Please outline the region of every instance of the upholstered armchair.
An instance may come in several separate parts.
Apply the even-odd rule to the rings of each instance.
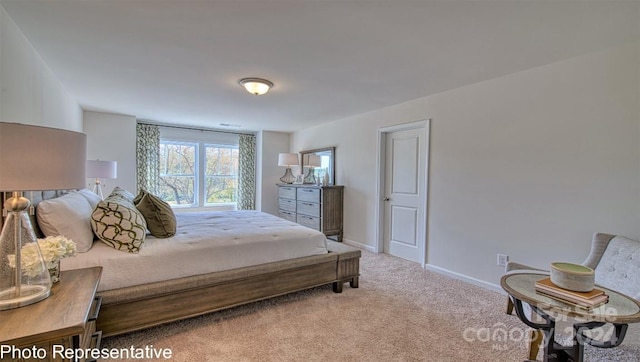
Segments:
[[[590,253],[582,264],[595,270],[595,283],[602,286],[640,300],[640,242],[622,236],[600,233],[594,233]],[[532,331],[529,355],[530,360],[536,359],[540,345],[543,340],[543,335],[541,331]],[[508,262],[505,268],[505,273],[521,272],[526,270],[541,271],[525,265],[513,262]],[[513,310],[513,304],[509,297],[507,307],[507,314],[511,314]]]

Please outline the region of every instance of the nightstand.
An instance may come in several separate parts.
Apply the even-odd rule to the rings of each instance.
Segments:
[[[84,361],[84,358],[74,358],[77,354],[68,351],[76,349],[99,348],[101,333],[95,331],[95,322],[99,313],[101,298],[95,296],[102,271],[101,267],[87,268],[61,272],[61,281],[53,286],[51,290],[51,296],[44,300],[34,304],[10,310],[0,311],[0,361]],[[71,354],[70,358],[60,353],[61,349]]]

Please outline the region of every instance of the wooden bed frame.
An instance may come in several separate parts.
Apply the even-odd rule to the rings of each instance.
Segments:
[[[341,293],[345,282],[349,282],[352,288],[359,288],[359,264],[361,250],[327,239],[329,253],[195,276],[100,292],[101,304],[97,322],[97,329],[102,331],[102,336],[109,336],[125,333],[261,300],[323,285],[332,284],[334,292]],[[40,200],[58,197],[57,193],[38,192],[36,196],[24,195],[33,198],[32,205],[36,205]],[[35,218],[31,218],[37,233],[40,233]]]
[[[333,290],[338,293],[342,292],[343,283],[348,282],[352,288],[358,288],[360,250],[332,241],[328,241],[330,253],[220,272],[98,293],[103,300],[97,323],[97,329],[102,331],[103,336],[115,335],[187,318],[289,293],[327,284],[333,284]]]

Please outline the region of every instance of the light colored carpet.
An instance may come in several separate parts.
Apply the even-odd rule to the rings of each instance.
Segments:
[[[321,287],[133,333],[104,339],[102,348],[154,347],[172,349],[174,361],[476,361],[522,361],[526,358],[528,329],[515,317],[504,314],[506,299],[504,295],[422,269],[419,265],[386,255],[362,251],[360,288],[354,290],[346,285],[342,294],[332,293],[330,286]],[[626,338],[632,341],[631,345],[608,350],[588,348],[586,352],[587,361],[636,361],[640,359],[639,334],[634,332]]]

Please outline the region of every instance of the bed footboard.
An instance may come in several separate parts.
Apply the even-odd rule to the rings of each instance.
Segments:
[[[325,254],[221,272],[151,284],[138,287],[132,287],[97,293],[103,297],[103,302],[97,322],[97,329],[102,330],[103,336],[111,336],[200,315],[260,300],[332,283],[334,292],[341,292],[343,284],[348,281],[353,288],[358,288],[360,250],[335,242],[328,242],[329,253]]]
[[[352,288],[359,288],[359,261],[361,256],[361,252],[360,250],[341,243],[331,241],[327,241],[327,247],[330,252],[338,255],[337,274],[337,281],[333,283],[333,291],[337,293],[341,293],[343,289],[343,284],[348,281]]]

